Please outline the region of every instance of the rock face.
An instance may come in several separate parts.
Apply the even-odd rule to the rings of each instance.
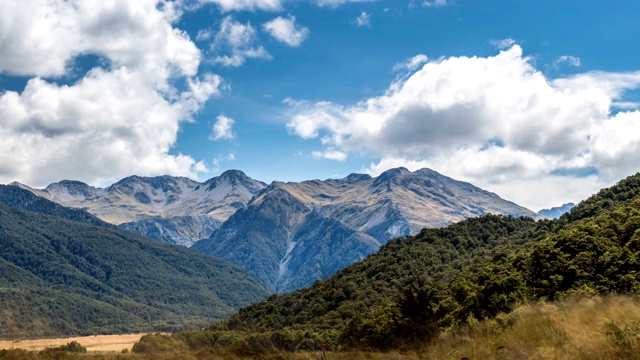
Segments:
[[[207,238],[230,216],[248,203],[251,198],[267,185],[250,178],[240,171],[230,170],[203,183],[196,182],[187,178],[167,176],[150,177],[130,176],[106,188],[95,188],[81,182],[67,180],[52,184],[42,190],[32,189],[20,184],[11,184],[27,189],[40,196],[65,206],[84,209],[105,221],[163,242],[189,246],[200,239]]]
[[[314,180],[297,183],[273,182],[242,209],[229,218],[210,238],[196,243],[194,249],[226,259],[249,270],[274,290],[284,292],[310,285],[316,280],[328,277],[343,267],[361,259],[378,249],[380,245],[392,238],[416,233],[426,227],[442,227],[463,219],[489,213],[536,217],[535,213],[470,184],[454,180],[428,169],[411,172],[401,167],[387,171],[376,178],[354,173],[342,179]]]
[[[217,229],[221,227],[222,221],[203,215],[201,216],[180,216],[167,218],[157,217],[151,217],[147,219],[120,224],[121,228],[132,232],[137,233],[162,242],[190,247],[196,240],[207,238]]]

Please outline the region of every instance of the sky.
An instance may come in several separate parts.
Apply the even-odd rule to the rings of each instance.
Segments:
[[[426,167],[490,191],[535,211],[582,199],[640,170],[640,29],[637,25],[640,1],[550,0],[306,0],[9,0],[0,2],[0,183],[20,182],[38,188],[67,178],[103,187],[130,175],[152,176],[168,174],[203,181],[233,168],[263,182],[339,178],[355,172],[375,175],[401,165],[412,171]]]

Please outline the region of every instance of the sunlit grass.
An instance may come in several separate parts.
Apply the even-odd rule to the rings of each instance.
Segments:
[[[640,359],[640,332],[634,332],[640,322],[640,301],[638,297],[618,296],[607,297],[575,298],[556,303],[541,302],[537,304],[521,306],[509,314],[503,314],[493,319],[480,322],[471,321],[459,331],[442,334],[439,339],[426,347],[424,353],[426,358],[433,359],[533,359]],[[616,341],[615,331],[624,340]]]

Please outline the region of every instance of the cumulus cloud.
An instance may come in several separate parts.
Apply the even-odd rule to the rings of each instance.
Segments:
[[[235,122],[230,118],[223,115],[219,115],[216,119],[216,121],[212,128],[212,132],[208,139],[213,140],[220,140],[225,139],[230,140],[235,138],[235,134],[233,132],[232,127]]]
[[[3,2],[0,7],[0,72],[31,77],[22,92],[8,91],[0,94],[0,153],[4,154],[0,174],[0,182],[20,181],[36,186],[44,186],[53,179],[72,178],[99,185],[134,173],[142,175],[170,174],[192,176],[206,169],[203,163],[181,154],[171,154],[181,122],[186,121],[211,97],[219,93],[221,78],[213,74],[197,74],[202,55],[184,32],[171,26],[177,12],[172,6],[158,7],[154,0],[129,1],[125,0],[93,3],[79,0],[36,0],[28,2]],[[106,66],[92,69],[75,83],[62,85],[46,80],[50,77],[63,77],[69,73],[69,66],[77,56],[85,54],[97,55],[105,60]],[[187,85],[179,89],[174,87],[175,80],[182,80]]]
[[[212,60],[215,64],[220,64],[224,66],[238,67],[245,63],[247,58],[267,59],[271,59],[270,55],[259,42],[256,29],[248,22],[243,24],[234,20],[232,16],[226,16],[223,20],[211,46],[213,51],[217,54]]]
[[[356,24],[361,27],[369,27],[370,25],[370,19],[371,15],[363,11],[356,19]]]
[[[290,15],[288,18],[278,17],[264,24],[263,25],[263,29],[276,39],[281,42],[293,47],[299,47],[309,34],[309,29],[305,27],[295,25],[295,16]]]
[[[280,0],[198,0],[198,5],[209,4],[214,4],[218,6],[220,10],[224,12],[235,11],[248,10],[253,11],[257,10],[270,11],[278,11],[282,9],[282,4]]]
[[[79,54],[97,54],[107,57],[116,67],[123,66],[161,75],[159,80],[166,80],[172,71],[185,75],[195,75],[200,62],[200,52],[184,32],[171,26],[169,16],[156,8],[155,1],[148,0],[131,2],[122,1],[90,3],[85,1],[36,0],[28,2],[3,2],[0,14],[0,31],[3,35],[0,41],[0,68],[2,72],[19,75],[57,77],[65,75],[70,61]]]
[[[546,206],[555,199],[562,193],[582,196],[570,200],[577,201],[597,190],[597,186],[605,186],[637,171],[640,167],[640,111],[634,110],[612,113],[611,109],[615,101],[627,91],[640,87],[640,72],[626,73],[591,72],[564,78],[550,79],[535,68],[517,44],[495,56],[487,57],[451,57],[428,62],[418,71],[393,83],[384,95],[367,99],[350,106],[342,106],[328,102],[288,101],[296,113],[287,125],[290,132],[306,139],[319,139],[328,150],[344,152],[364,152],[380,160],[368,168],[372,174],[394,166],[429,167],[455,178],[466,180],[490,189],[500,189],[505,193],[513,193],[512,198],[534,208]],[[537,196],[520,195],[512,189],[523,189],[536,182]],[[575,185],[585,186],[579,189],[568,189]],[[556,188],[542,186],[553,184]],[[582,180],[572,181],[577,176]]]

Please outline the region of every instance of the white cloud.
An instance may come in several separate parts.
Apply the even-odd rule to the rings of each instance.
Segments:
[[[216,123],[213,125],[211,134],[209,137],[210,140],[220,140],[225,139],[229,140],[235,138],[232,127],[235,122],[230,118],[223,115],[219,115],[216,119]]]
[[[212,30],[210,29],[204,29],[197,32],[196,39],[198,41],[205,41],[212,40],[214,37],[215,36]]]
[[[324,6],[334,7],[334,8],[347,3],[368,2],[373,2],[378,0],[316,0],[316,2],[319,6],[323,7]]]
[[[561,64],[565,63],[569,65],[570,66],[576,67],[580,67],[581,63],[581,62],[580,58],[574,56],[570,56],[564,55],[566,56],[561,56],[554,62],[554,66],[558,67]]]
[[[253,11],[257,10],[270,11],[278,11],[282,9],[282,4],[280,0],[198,0],[198,4],[202,5],[205,4],[214,4],[218,6],[222,12],[237,11],[248,10]]]
[[[510,195],[510,199],[535,209],[560,204],[569,200],[576,201],[640,169],[640,111],[630,110],[612,115],[611,107],[628,89],[640,88],[640,72],[626,73],[591,72],[565,78],[549,79],[535,69],[528,57],[523,56],[521,48],[516,45],[491,57],[452,57],[426,63],[420,70],[393,83],[384,95],[367,99],[351,106],[342,106],[327,102],[288,101],[296,113],[287,125],[289,131],[305,139],[319,138],[327,150],[345,152],[364,152],[380,160],[368,168],[373,174],[398,165],[429,167],[450,176]],[[537,190],[536,196],[517,192],[527,187]],[[581,198],[567,199],[563,194],[572,194]]]
[[[259,43],[256,30],[248,21],[245,25],[234,20],[231,16],[227,16],[222,21],[218,32],[216,35],[212,44],[212,50],[217,54],[212,61],[223,66],[239,67],[243,64],[247,58],[267,59],[271,59],[270,54]]]
[[[172,27],[166,14],[156,9],[156,1],[149,0],[132,2],[123,0],[96,3],[78,0],[65,1],[61,0],[35,0],[27,2],[16,1],[2,2],[0,16],[0,63],[0,71],[27,76],[61,76],[67,74],[67,66],[75,56],[83,54],[97,54],[107,57],[116,67],[123,66],[161,75],[158,79],[165,80],[172,71],[187,75],[195,75],[200,61],[200,52],[184,32]]]
[[[430,1],[425,1],[423,2],[423,6],[432,7],[442,7],[448,5],[448,0],[434,0]]]
[[[356,20],[356,24],[361,27],[369,27],[370,25],[370,21],[371,15],[363,11],[357,18]]]
[[[495,48],[499,50],[502,50],[510,48],[516,44],[515,40],[511,38],[505,38],[507,39],[495,40],[490,40],[490,44]]]
[[[197,75],[201,54],[185,33],[171,26],[178,11],[171,6],[156,7],[157,1],[150,0],[101,2],[33,0],[28,2],[1,2],[0,10],[0,72],[31,77],[22,92],[8,91],[0,94],[0,153],[4,154],[0,172],[0,182],[21,181],[38,187],[65,178],[77,179],[98,185],[132,174],[146,175],[169,174],[193,176],[206,169],[203,163],[181,154],[171,154],[181,122],[186,121],[211,97],[218,94],[221,78],[212,74]],[[42,78],[66,76],[77,55],[92,54],[104,58],[105,68],[92,69],[73,84],[58,85]],[[171,85],[179,79],[184,80],[187,89],[178,89]]]
[[[412,57],[402,62],[397,64],[393,66],[393,71],[400,71],[404,70],[413,71],[415,70],[424,64],[428,62],[428,57],[423,54],[419,54]]]
[[[332,149],[328,149],[324,151],[316,151],[312,152],[312,157],[315,159],[326,159],[338,161],[345,161],[347,158],[347,154],[344,152]]]
[[[282,17],[278,17],[264,24],[263,29],[276,39],[292,47],[298,47],[305,39],[308,35],[309,29],[305,27],[296,26],[295,21],[295,16],[290,16],[286,19]]]

